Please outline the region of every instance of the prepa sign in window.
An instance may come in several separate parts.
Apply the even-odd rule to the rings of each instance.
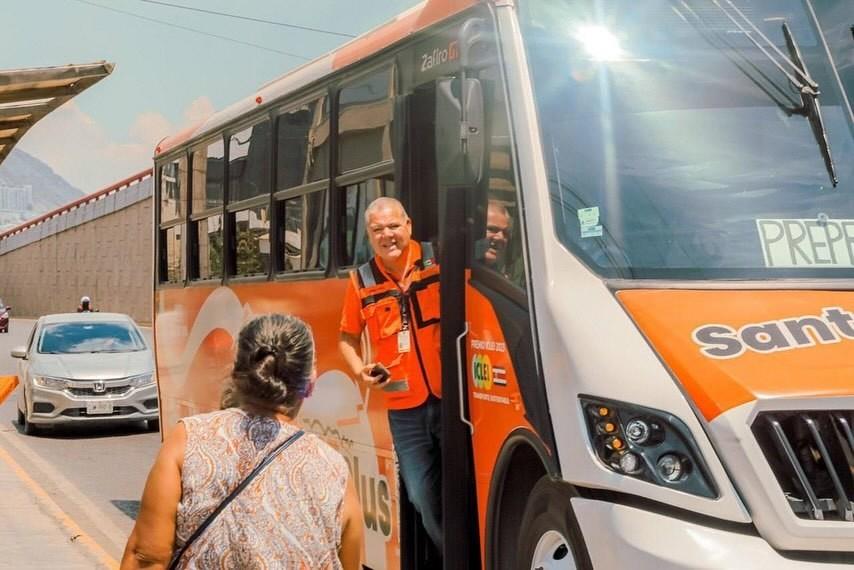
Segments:
[[[796,268],[821,266],[847,268],[854,267],[854,220],[831,219],[821,215],[813,219],[756,219],[766,267],[773,268]]]

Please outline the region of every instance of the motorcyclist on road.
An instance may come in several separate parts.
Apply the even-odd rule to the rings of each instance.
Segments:
[[[77,309],[77,313],[90,312],[97,312],[92,306],[90,297],[84,296],[80,298],[80,303]]]

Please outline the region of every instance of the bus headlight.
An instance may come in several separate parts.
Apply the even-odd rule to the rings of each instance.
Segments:
[[[628,451],[619,455],[619,467],[622,472],[628,474],[638,474],[643,468],[643,463],[640,456],[630,451]]]
[[[683,460],[678,456],[674,454],[665,454],[660,457],[657,462],[657,467],[659,475],[667,482],[672,483],[680,480],[683,474]]]
[[[694,439],[687,427],[682,421],[669,413],[626,403],[583,396],[580,398],[588,429],[588,434],[598,459],[609,469],[623,475],[643,480],[654,484],[705,497],[716,499],[719,495]]]

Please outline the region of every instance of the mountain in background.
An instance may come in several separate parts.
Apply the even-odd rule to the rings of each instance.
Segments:
[[[0,166],[0,230],[8,229],[82,197],[85,193],[73,186],[52,170],[47,164],[19,149],[14,149]]]

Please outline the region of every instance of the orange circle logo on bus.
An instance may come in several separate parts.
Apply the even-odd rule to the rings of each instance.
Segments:
[[[476,354],[472,360],[472,375],[475,387],[484,390],[491,390],[493,385],[493,380],[492,365],[488,356],[484,354]]]

